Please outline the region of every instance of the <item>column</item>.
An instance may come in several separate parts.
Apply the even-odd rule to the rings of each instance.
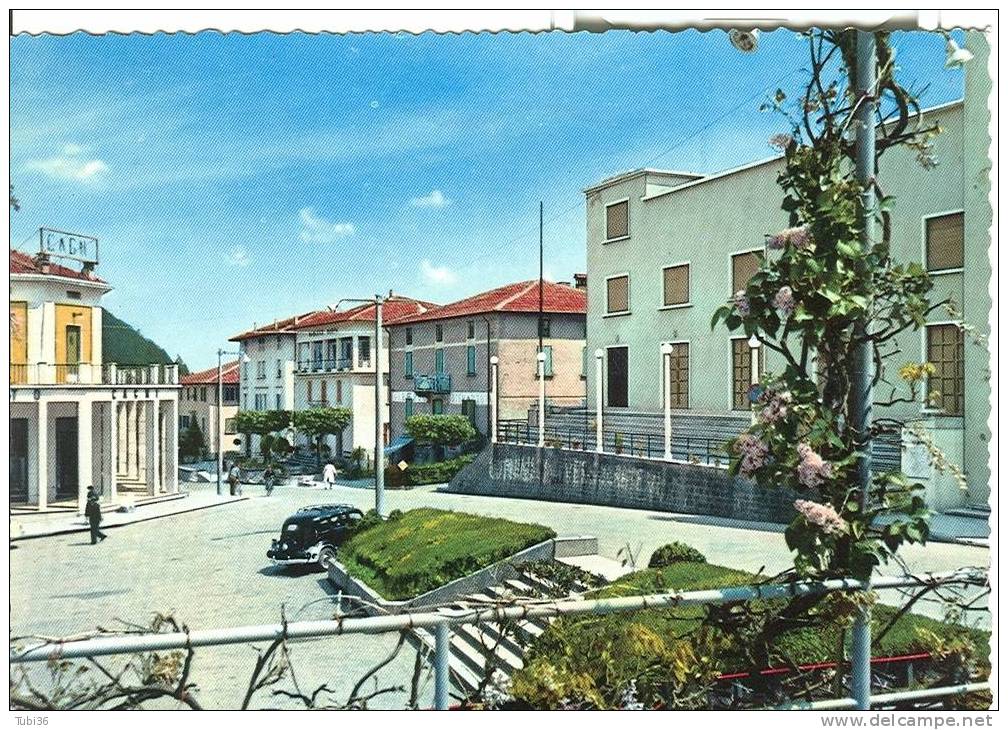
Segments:
[[[120,420],[118,403],[113,400],[108,403],[108,414],[109,462],[109,493],[108,498],[111,503],[117,499],[117,481],[119,470],[118,466],[120,433],[119,428]]]
[[[153,496],[158,494],[160,485],[159,462],[159,420],[156,406],[158,401],[143,401],[144,417],[144,451],[146,470],[145,476],[148,494]]]
[[[46,400],[40,399],[37,405],[37,419],[36,468],[38,495],[37,493],[37,502],[39,511],[43,511],[47,508],[48,492],[49,461],[48,454],[48,404]]]
[[[545,353],[539,352],[537,356],[537,372],[539,381],[538,406],[538,445],[541,449],[545,444],[545,376],[544,372],[545,360]]]
[[[603,350],[598,348],[595,352],[596,364],[595,376],[596,392],[596,452],[602,453],[604,445],[603,440],[604,435],[603,426]]]
[[[164,429],[165,441],[164,463],[165,467],[162,479],[166,492],[175,493],[179,492],[178,477],[178,435],[177,400],[165,400],[165,425]]]
[[[134,461],[135,465],[135,478],[140,481],[147,483],[148,476],[146,473],[146,457],[148,446],[146,436],[147,432],[146,423],[146,415],[147,403],[144,401],[138,400],[134,402],[134,422],[133,426],[135,429],[136,448]]]
[[[87,488],[92,485],[93,474],[92,470],[93,452],[92,442],[93,438],[92,417],[93,403],[89,400],[79,400],[77,406],[78,484],[78,513],[83,514],[87,497]]]
[[[115,434],[117,443],[116,456],[116,466],[117,474],[125,476],[126,472],[126,457],[128,453],[126,420],[127,404],[125,403],[119,404],[113,401],[113,410],[116,426]]]
[[[124,473],[126,480],[131,481],[136,478],[136,473],[135,469],[137,448],[136,437],[136,431],[134,422],[136,407],[136,402],[132,401],[128,401],[123,404],[124,417],[123,418],[125,447],[124,460]]]

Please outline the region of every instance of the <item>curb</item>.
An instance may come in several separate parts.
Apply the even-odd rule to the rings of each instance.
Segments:
[[[103,525],[104,529],[108,530],[131,526],[140,523],[216,507],[226,506],[251,499],[251,496],[242,496],[235,499],[222,503],[202,505],[169,513],[144,517],[122,523]],[[79,533],[87,533],[91,530],[87,527],[58,528],[48,532],[9,538],[11,543],[61,535]]]

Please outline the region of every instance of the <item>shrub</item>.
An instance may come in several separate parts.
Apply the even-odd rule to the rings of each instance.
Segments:
[[[473,461],[475,454],[466,454],[449,460],[414,466],[408,466],[406,470],[402,470],[396,465],[391,465],[385,469],[385,485],[391,487],[403,487],[445,483],[451,480],[460,470]]]
[[[706,557],[700,552],[691,546],[678,542],[673,542],[656,549],[649,560],[648,568],[662,568],[677,563],[706,563]]]
[[[406,432],[419,443],[440,446],[457,446],[472,440],[476,437],[476,432],[469,420],[466,416],[442,414],[435,415],[416,415],[407,419],[405,423]]]

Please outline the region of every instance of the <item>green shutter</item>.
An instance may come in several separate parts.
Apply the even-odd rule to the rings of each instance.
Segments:
[[[470,344],[467,348],[467,375],[476,375],[476,347]]]
[[[548,377],[553,375],[553,357],[552,346],[546,345],[543,349],[545,357],[544,368],[544,375]]]
[[[413,352],[406,352],[404,359],[404,377],[410,380],[413,376]]]
[[[409,418],[413,416],[414,403],[412,398],[408,398],[405,402],[405,418]]]
[[[437,349],[435,352],[436,361],[435,364],[435,369],[437,374],[444,374],[444,353],[443,349]]]

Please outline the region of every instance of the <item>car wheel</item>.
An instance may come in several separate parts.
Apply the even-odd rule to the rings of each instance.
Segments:
[[[318,564],[323,568],[328,569],[330,563],[336,560],[336,551],[334,547],[330,546],[325,546],[319,551],[318,560]]]

